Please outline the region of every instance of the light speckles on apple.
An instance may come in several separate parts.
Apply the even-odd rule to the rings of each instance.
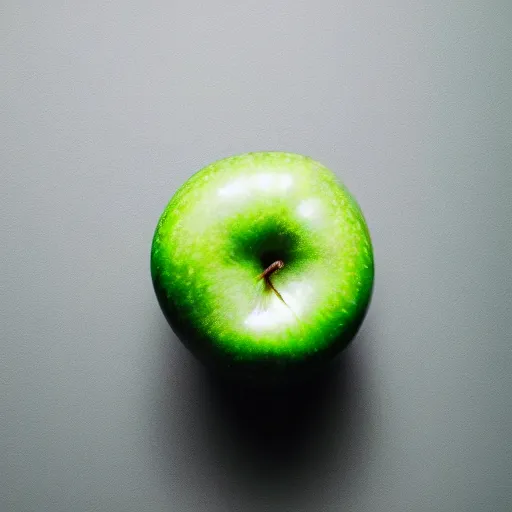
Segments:
[[[209,165],[184,184],[168,204],[158,224],[153,241],[151,264],[153,281],[163,309],[171,324],[180,336],[208,346],[209,350],[230,354],[233,360],[252,360],[273,357],[301,360],[313,353],[329,349],[334,344],[341,348],[350,340],[346,337],[361,320],[370,299],[373,281],[373,255],[367,227],[358,205],[346,189],[328,169],[309,158],[288,153],[253,153],[229,158]],[[275,260],[284,260],[284,267],[269,278],[281,298],[255,279]]]

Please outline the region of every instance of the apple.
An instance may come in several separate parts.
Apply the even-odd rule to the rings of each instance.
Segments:
[[[195,174],[179,188],[166,207],[158,222],[151,247],[151,271],[154,288],[161,308],[176,335],[197,357],[211,367],[258,381],[300,374],[307,370],[321,368],[351,341],[362,322],[370,302],[373,287],[374,267],[371,239],[362,211],[350,193],[326,167],[306,156],[281,152],[257,152],[234,156],[212,163]]]

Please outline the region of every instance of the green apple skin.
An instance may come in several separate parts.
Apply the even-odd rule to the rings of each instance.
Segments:
[[[156,227],[151,250],[151,271],[154,288],[161,308],[176,335],[201,360],[209,366],[256,381],[282,379],[323,367],[352,340],[362,322],[370,302],[374,277],[373,249],[366,222],[356,201],[330,170],[309,157],[283,152],[258,152],[234,156],[213,163],[195,174],[178,190],[165,209]],[[285,265],[264,278],[258,277],[276,260]]]

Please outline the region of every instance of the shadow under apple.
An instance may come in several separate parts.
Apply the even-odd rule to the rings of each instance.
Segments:
[[[248,476],[252,478],[259,474],[262,479],[286,479],[290,476],[295,478],[299,472],[303,471],[329,442],[326,436],[338,436],[339,432],[328,432],[340,418],[348,413],[350,397],[349,387],[354,376],[354,362],[348,354],[333,363],[322,373],[285,387],[257,388],[227,380],[207,372],[203,375],[211,389],[212,411],[212,426],[218,441],[218,447],[222,446],[228,457],[238,460],[239,467],[244,466]]]
[[[358,347],[362,342],[361,334],[323,373],[284,389],[257,389],[226,380],[208,371],[181,347],[176,351],[176,339],[164,352],[164,389],[160,389],[162,399],[154,410],[153,444],[174,488],[171,492],[209,494],[214,490],[232,496],[238,494],[241,500],[264,493],[271,500],[280,496],[293,496],[297,503],[304,503],[312,493],[329,492],[329,486],[355,483],[357,475],[364,469],[369,453],[372,426],[369,397],[364,382],[364,359]]]

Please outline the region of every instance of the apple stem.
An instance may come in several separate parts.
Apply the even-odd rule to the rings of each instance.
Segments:
[[[258,276],[258,280],[260,279],[264,279],[265,283],[275,294],[280,301],[289,309],[296,319],[299,324],[301,324],[300,320],[293,310],[286,302],[282,296],[272,283],[270,279],[270,275],[280,269],[284,268],[284,263],[282,260],[278,260],[273,263],[263,272]]]
[[[284,267],[284,263],[282,260],[278,260],[273,263],[259,275],[257,279],[263,279],[268,280],[269,277],[275,272],[280,269]]]

